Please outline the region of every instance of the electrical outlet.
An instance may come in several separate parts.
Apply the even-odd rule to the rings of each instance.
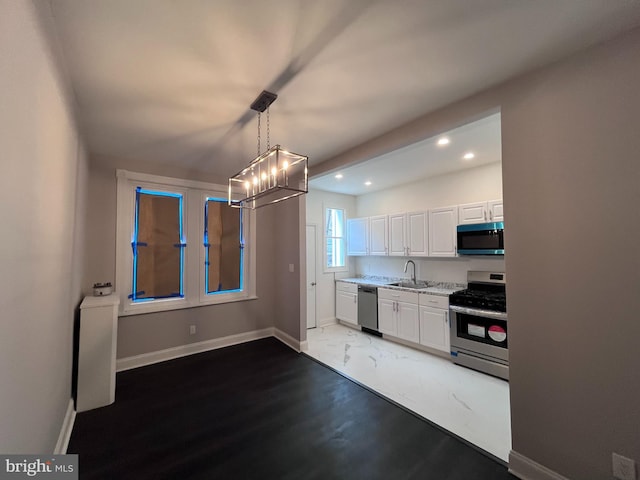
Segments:
[[[616,453],[612,453],[612,462],[613,474],[614,478],[621,480],[637,480],[636,471],[636,466],[634,460],[623,456]]]
[[[289,272],[292,273],[294,272],[294,264],[289,264]]]
[[[189,332],[190,330],[190,335],[192,335],[196,334],[196,326],[194,325],[190,325]]]

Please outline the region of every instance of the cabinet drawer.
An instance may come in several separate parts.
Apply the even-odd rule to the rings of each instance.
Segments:
[[[419,294],[416,292],[409,292],[398,290],[392,289],[378,288],[378,299],[386,299],[400,302],[404,302],[409,303],[418,304],[419,298]]]
[[[429,306],[437,308],[448,309],[449,307],[449,301],[448,297],[440,296],[439,295],[421,294],[420,297],[419,304],[422,306]]]
[[[354,283],[344,282],[339,281],[337,282],[336,283],[336,290],[345,292],[356,293],[358,292],[358,285]]]

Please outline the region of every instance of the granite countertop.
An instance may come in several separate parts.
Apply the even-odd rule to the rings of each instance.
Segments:
[[[389,284],[408,280],[405,278],[400,278],[373,276],[364,276],[366,277],[344,278],[335,280],[362,285],[367,285],[412,292],[429,294],[443,296],[448,296],[454,292],[467,288],[466,284],[453,283],[449,282],[443,282],[425,281],[425,288],[410,288],[399,286]],[[418,283],[423,283],[423,281],[418,280]]]

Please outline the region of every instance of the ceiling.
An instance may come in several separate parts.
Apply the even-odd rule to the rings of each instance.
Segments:
[[[75,99],[80,127],[90,153],[171,165],[228,176],[243,168],[257,153],[257,120],[249,106],[264,88],[280,95],[270,109],[270,140],[295,152],[309,155],[310,165],[317,164],[439,107],[640,25],[640,2],[591,0],[322,0],[52,0],[35,4],[52,18]],[[266,149],[266,130],[263,116],[261,151]]]
[[[415,143],[355,165],[311,179],[309,183],[311,188],[356,196],[386,189],[421,179],[501,161],[501,115],[497,113],[437,136]],[[445,139],[449,142],[445,144],[438,144]],[[464,158],[469,154],[473,154],[473,158]]]

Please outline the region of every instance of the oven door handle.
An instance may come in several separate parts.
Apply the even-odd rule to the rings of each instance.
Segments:
[[[501,312],[472,308],[454,305],[450,305],[450,310],[456,312],[475,316],[507,321],[507,312]]]

